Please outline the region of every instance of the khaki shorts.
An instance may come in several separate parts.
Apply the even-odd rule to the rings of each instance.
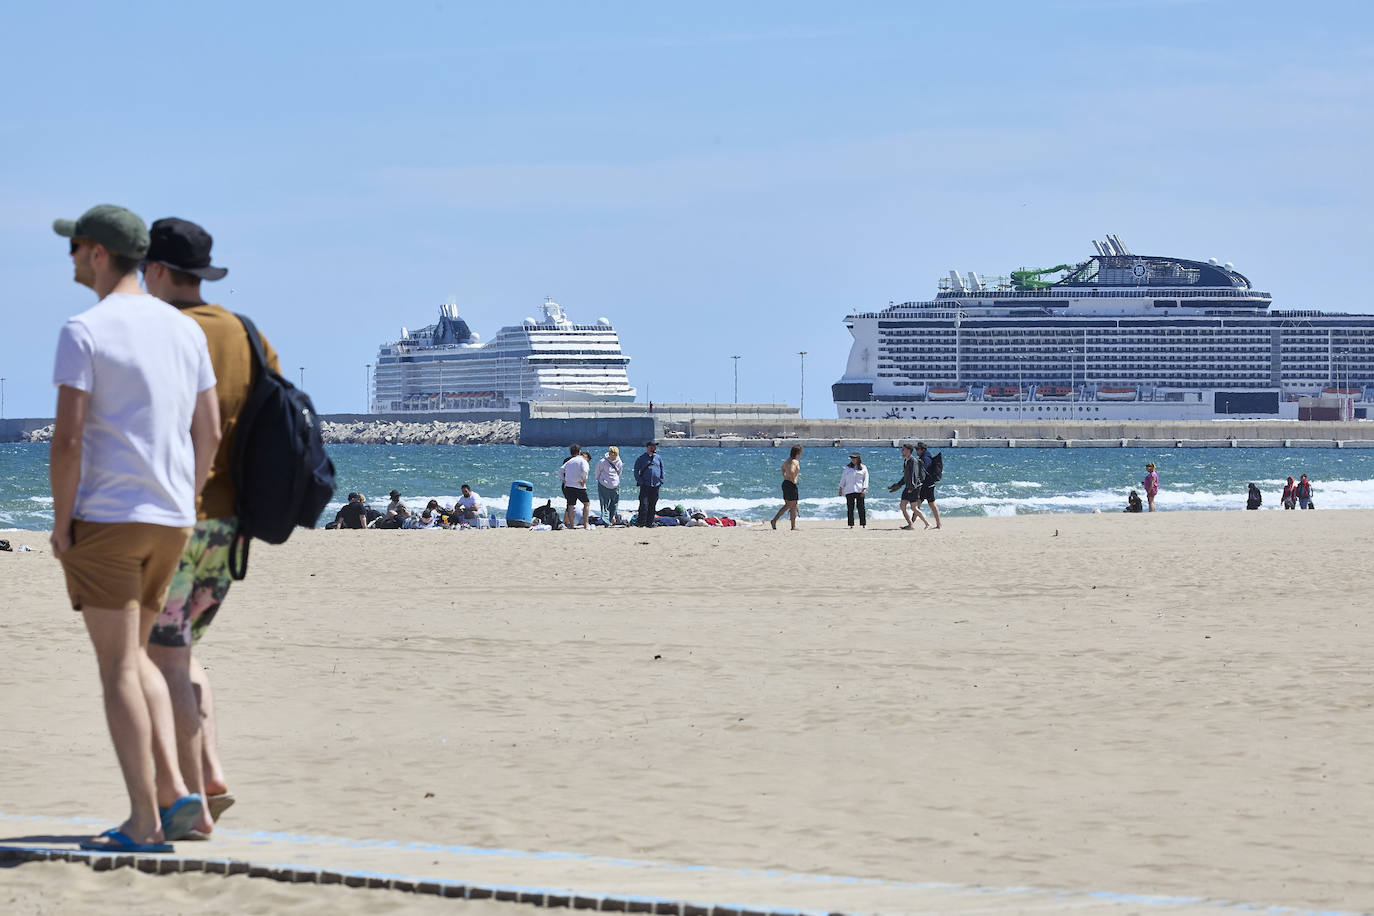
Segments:
[[[73,609],[92,608],[160,611],[171,580],[193,529],[141,523],[102,523],[77,520],[73,524],[73,545],[60,556]]]

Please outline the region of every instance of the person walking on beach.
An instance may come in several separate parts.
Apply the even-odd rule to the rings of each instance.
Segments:
[[[598,489],[599,508],[602,520],[609,524],[613,524],[618,510],[619,488],[623,466],[617,446],[612,445],[608,449],[605,456],[597,462],[595,473]]]
[[[930,454],[924,442],[918,442],[915,451],[917,459],[921,466],[921,486],[917,506],[921,501],[926,502],[929,507],[935,522],[933,527],[937,530],[942,528],[940,515],[935,498],[935,481],[929,472],[933,458]]]
[[[1284,510],[1290,510],[1296,509],[1297,502],[1296,489],[1296,485],[1293,477],[1289,476],[1282,494],[1281,501]]]
[[[571,445],[569,456],[560,468],[559,474],[566,503],[564,516],[565,526],[570,529],[574,528],[575,508],[578,503],[582,504],[583,520],[583,529],[589,528],[589,496],[587,490],[587,484],[590,472],[588,456],[584,454],[578,445]]]
[[[922,521],[926,530],[931,526],[919,508],[922,474],[921,466],[914,455],[914,448],[909,444],[905,443],[900,447],[903,458],[903,475],[901,480],[889,486],[889,493],[902,489],[900,507],[905,523],[901,530],[914,530],[913,514]]]
[[[639,490],[638,525],[644,527],[651,527],[655,524],[656,508],[660,489],[665,479],[664,467],[661,457],[657,455],[657,441],[651,440],[645,444],[645,452],[637,458],[633,469],[635,482]]]
[[[197,224],[177,218],[165,218],[152,223],[150,248],[142,264],[147,291],[194,320],[204,333],[217,382],[220,440],[197,511],[195,526],[149,640],[149,654],[167,681],[175,718],[176,740],[181,769],[191,791],[205,797],[208,809],[194,826],[205,835],[213,830],[213,819],[233,803],[216,743],[216,721],[209,677],[192,650],[217,615],[232,583],[228,560],[238,526],[233,471],[238,417],[252,392],[254,364],[252,348],[244,326],[233,313],[202,298],[201,281],[220,281],[229,271],[211,264],[212,236]],[[279,359],[268,339],[261,338],[268,369],[280,373]]]
[[[1307,474],[1303,472],[1295,488],[1295,495],[1298,502],[1299,508],[1304,510],[1313,508],[1312,495],[1312,488]]]
[[[189,792],[178,765],[172,707],[164,678],[147,654],[148,639],[196,521],[196,504],[221,441],[214,372],[204,334],[195,321],[139,289],[137,267],[149,248],[149,231],[141,219],[124,208],[101,204],[74,220],[55,220],[54,231],[69,238],[76,282],[91,288],[100,299],[94,307],[68,320],[58,338],[53,381],[58,390],[55,427],[50,452],[50,475],[54,509],[53,552],[62,565],[72,608],[81,612],[97,658],[107,721],[131,804],[130,817],[118,827],[80,845],[85,849],[122,852],[170,852],[166,839],[183,837],[203,819],[203,797]]]
[[[1248,484],[1248,492],[1246,510],[1260,510],[1262,503],[1262,494],[1256,484],[1252,482]]]
[[[789,513],[791,530],[797,530],[799,491],[798,483],[800,471],[799,459],[803,450],[802,445],[791,446],[789,457],[781,464],[783,505],[769,523],[776,531],[776,522],[785,513]]]
[[[846,499],[848,527],[854,529],[856,506],[860,528],[866,528],[865,498],[869,482],[868,469],[863,465],[860,453],[856,452],[850,454],[850,460],[842,472],[839,494]]]
[[[1142,487],[1145,492],[1149,512],[1153,512],[1155,499],[1157,493],[1159,488],[1159,480],[1154,462],[1148,462],[1146,465],[1146,474],[1142,482]]]

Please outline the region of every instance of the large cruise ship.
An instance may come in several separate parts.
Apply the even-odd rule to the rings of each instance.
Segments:
[[[456,304],[441,305],[438,322],[414,332],[403,329],[399,340],[381,345],[371,383],[371,413],[408,413],[517,416],[521,401],[633,401],[637,393],[626,376],[629,357],[623,354],[617,333],[607,318],[599,318],[595,324],[583,325],[572,323],[559,304],[547,298],[542,307],[542,318],[526,318],[520,325],[502,327],[491,341],[482,342],[459,315]]]
[[[844,321],[855,339],[843,377],[831,387],[839,418],[1022,418],[1133,419],[1298,418],[1300,404],[1336,405],[1342,418],[1364,417],[1374,389],[1374,315],[1271,309],[1272,300],[1229,263],[1133,254],[1117,236],[1108,236],[1086,261],[990,278],[950,271],[934,299],[892,305],[880,311],[852,313]]]

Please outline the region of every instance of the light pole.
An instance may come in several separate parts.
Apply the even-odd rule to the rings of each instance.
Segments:
[[[738,362],[741,357],[738,355],[734,355],[730,358],[733,360],[734,370],[734,403],[738,405]]]
[[[300,379],[300,388],[303,392],[304,386],[304,375],[305,367],[299,367]]]
[[[365,408],[364,413],[371,413],[371,379],[370,374],[371,368],[370,364],[365,364]]]
[[[800,393],[799,416],[804,417],[804,401],[805,379],[804,367],[807,351],[799,351],[800,361],[800,374],[801,388]]]
[[[4,377],[0,377],[0,420],[4,419],[4,384],[6,380]]]

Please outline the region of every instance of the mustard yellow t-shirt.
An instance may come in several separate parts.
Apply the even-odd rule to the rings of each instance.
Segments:
[[[197,508],[197,520],[233,517],[235,496],[231,465],[234,452],[238,415],[250,393],[252,381],[252,352],[245,328],[233,313],[216,304],[176,305],[181,311],[194,319],[204,332],[212,365],[217,379],[217,394],[221,418],[222,439]],[[273,371],[280,372],[277,353],[263,334],[263,346],[268,365]]]

